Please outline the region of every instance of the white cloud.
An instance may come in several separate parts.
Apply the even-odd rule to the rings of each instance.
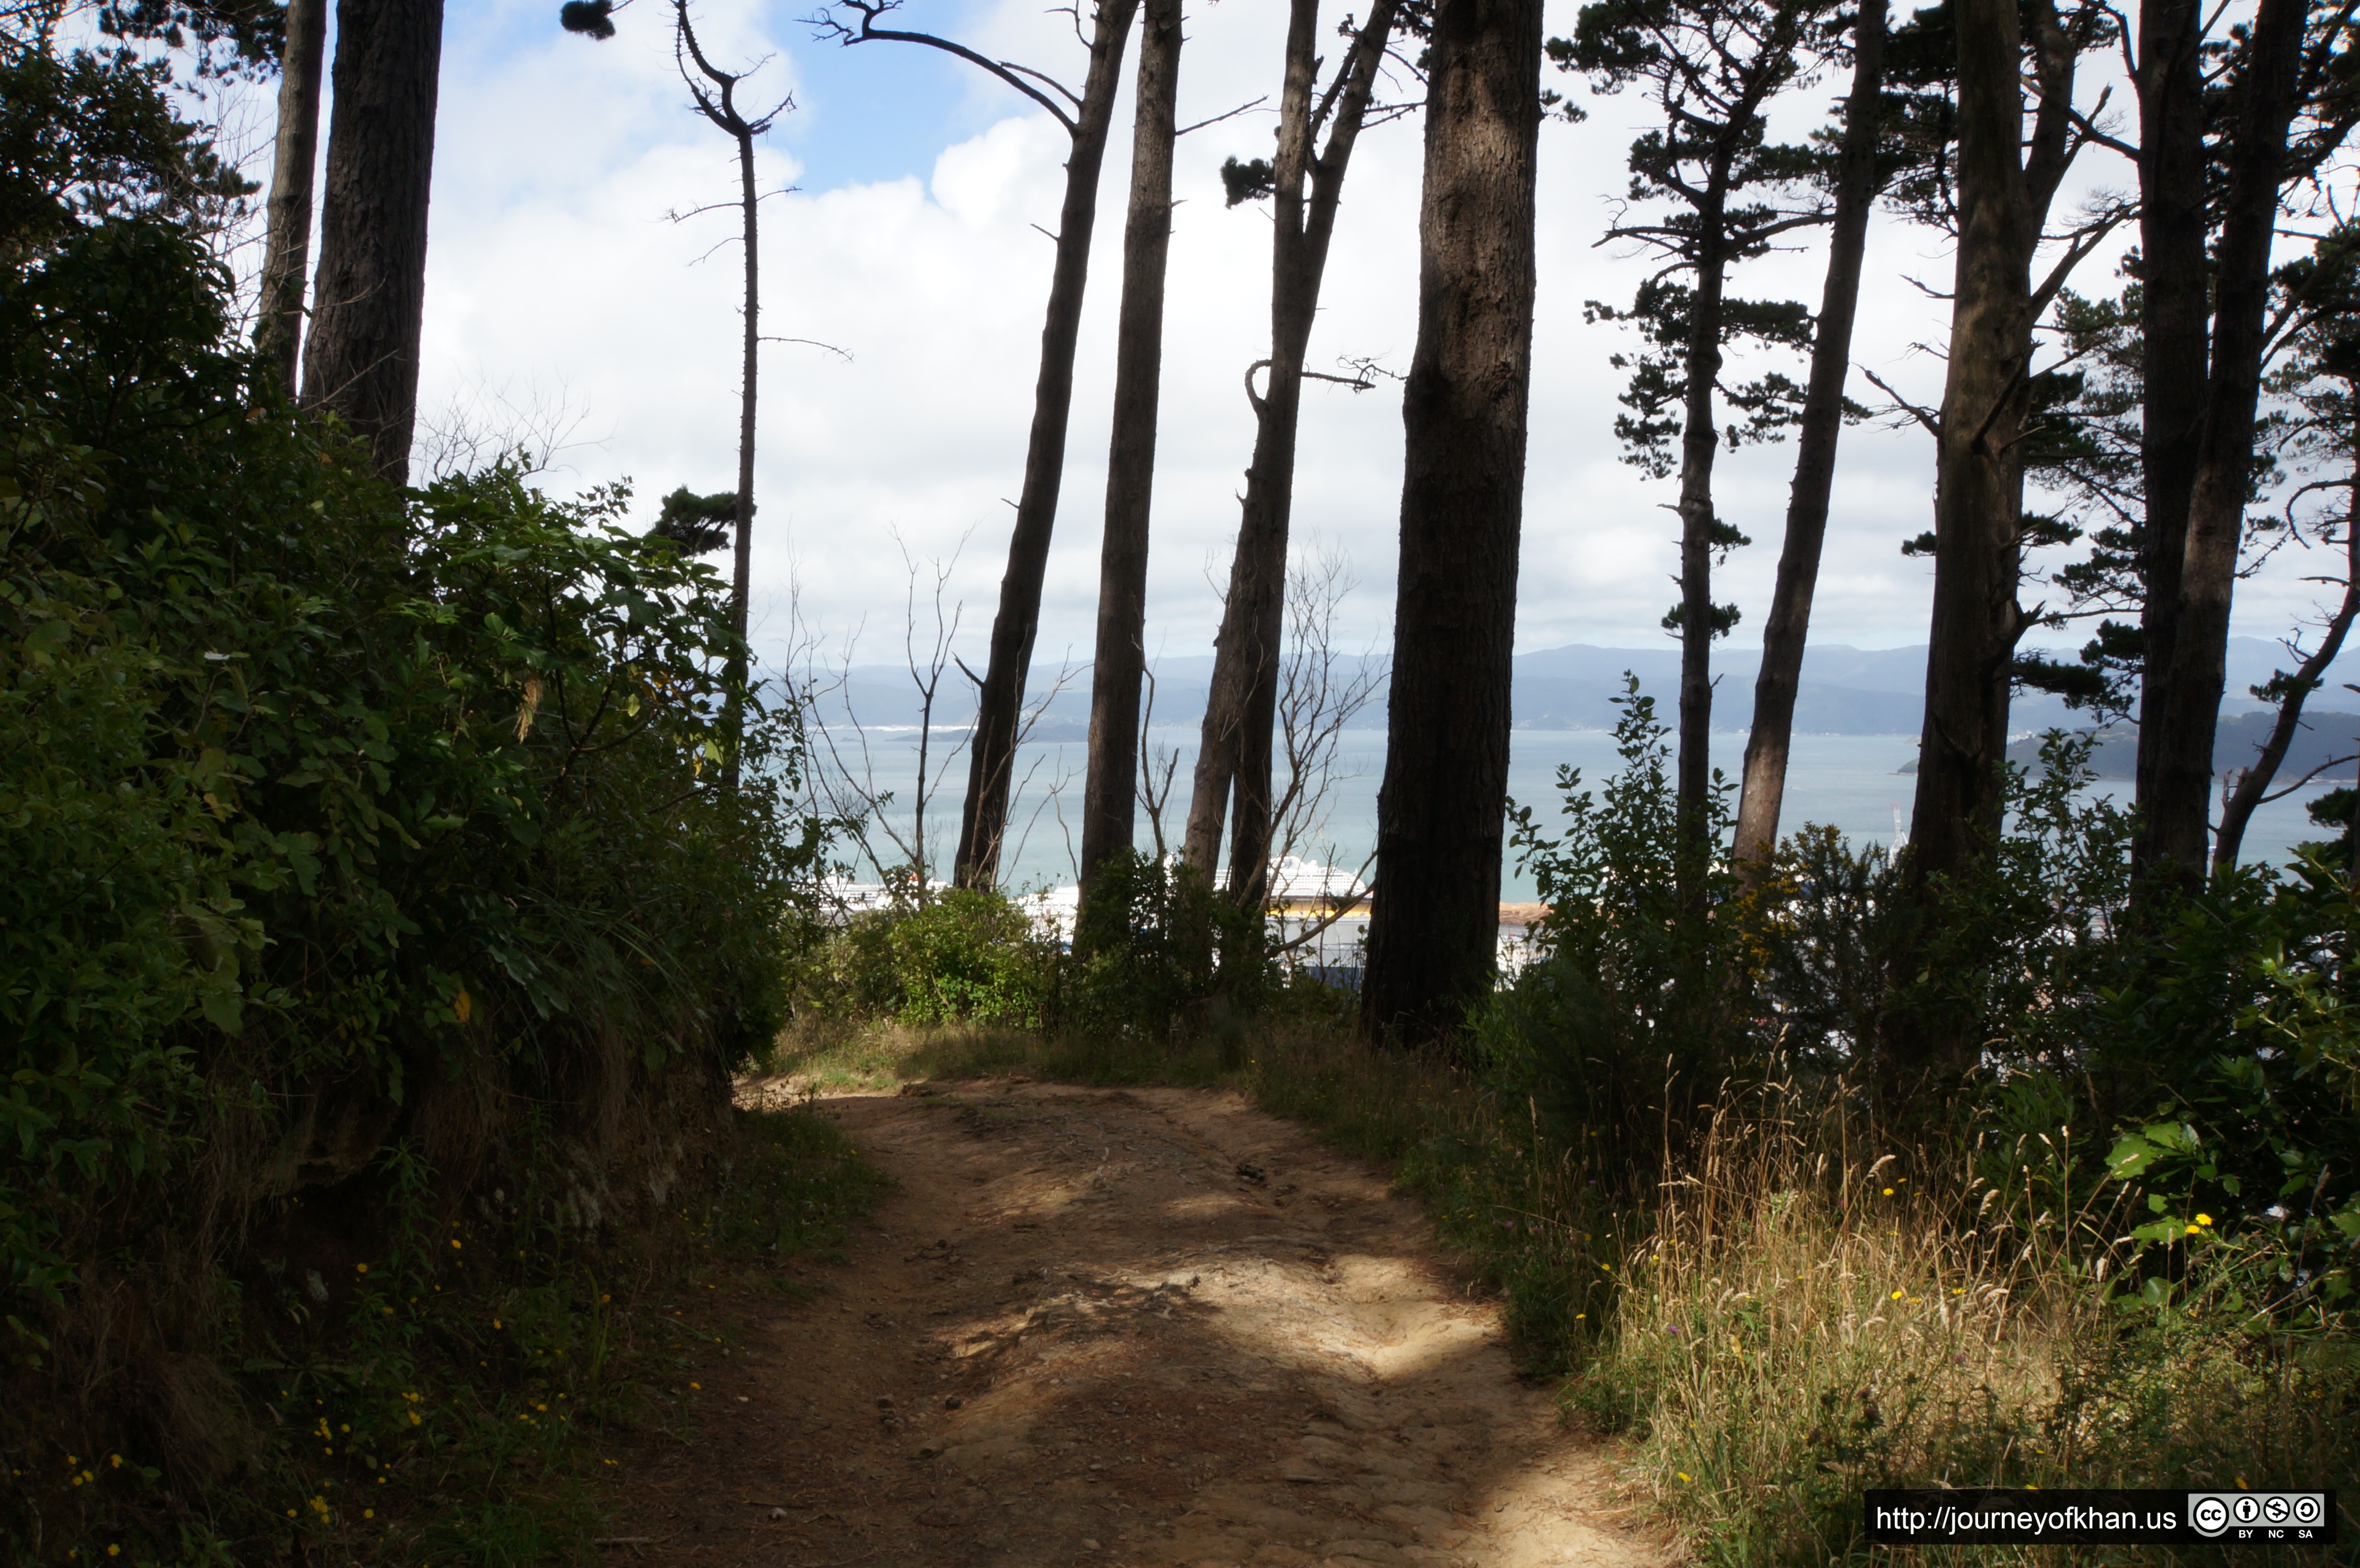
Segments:
[[[989,628],[1024,455],[1066,140],[1051,120],[975,72],[945,76],[924,51],[883,42],[860,46],[858,74],[776,10],[711,1],[704,26],[717,60],[769,58],[756,95],[795,88],[808,107],[762,147],[762,186],[807,185],[763,203],[763,332],[839,345],[852,359],[788,343],[762,350],[756,617],[775,637],[791,581],[819,620],[898,631],[903,571],[894,534],[923,558],[966,547],[956,583],[977,646]],[[671,224],[665,212],[735,198],[734,149],[687,111],[658,12],[632,12],[624,37],[601,46],[557,34],[543,0],[453,8],[446,50],[429,287],[424,403],[430,408],[479,384],[569,386],[600,442],[568,457],[583,483],[633,475],[647,511],[674,484],[727,488],[736,467],[739,266],[731,208]],[[1599,247],[1640,100],[1596,102],[1590,124],[1545,127],[1541,173],[1540,287],[1518,645],[1655,643],[1675,561],[1670,489],[1619,463],[1612,430],[1622,332],[1582,323],[1583,299],[1624,299],[1647,264]],[[1218,610],[1205,568],[1222,577],[1252,430],[1240,380],[1267,343],[1268,225],[1260,208],[1223,210],[1218,163],[1267,148],[1265,110],[1191,135],[1179,156],[1150,602],[1151,644],[1175,655],[1207,650]],[[1814,626],[1820,640],[1875,646],[1923,640],[1930,569],[1897,554],[1898,540],[1929,526],[1931,452],[1919,431],[1847,431]],[[1415,338],[1419,123],[1411,119],[1371,131],[1355,156],[1313,350],[1315,363],[1369,354],[1404,370]],[[1345,546],[1360,576],[1351,641],[1381,636],[1390,617],[1401,442],[1397,392],[1317,387],[1306,399],[1296,529]],[[1105,168],[1063,495],[1039,648],[1087,652],[1092,621],[1129,137],[1126,102]],[[1940,235],[1879,222],[1854,358],[1928,402],[1939,400],[1940,363],[1912,344],[1940,342],[1945,310],[1904,279],[1945,287],[1950,265]],[[1197,5],[1182,69],[1184,122],[1275,91],[1282,6]],[[1757,637],[1777,558],[1792,448],[1723,454],[1721,509],[1758,542],[1735,555],[1716,593],[1745,607],[1744,642]],[[1029,1],[914,2],[902,17],[1079,77],[1070,21]],[[862,137],[879,158],[937,120],[966,125],[901,177],[820,189],[806,175]],[[2240,631],[2274,636],[2312,594],[2294,561],[2241,590]],[[1814,250],[1747,268],[1740,289],[1818,302],[1820,256]],[[877,58],[903,61],[922,101],[903,99]]]

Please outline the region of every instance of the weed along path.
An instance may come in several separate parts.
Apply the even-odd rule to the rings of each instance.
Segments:
[[[898,1186],[848,1244],[849,1262],[812,1271],[818,1294],[754,1301],[730,1356],[705,1362],[690,1443],[650,1444],[633,1461],[606,1562],[832,1565],[1466,1564],[1470,1568],[1638,1568],[1667,1561],[1652,1542],[1618,1523],[1605,1454],[1560,1425],[1548,1393],[1516,1379],[1495,1309],[1457,1290],[1414,1203],[1390,1195],[1383,1177],[1229,1094],[1182,1089],[1094,1090],[997,1079],[819,1102]]]

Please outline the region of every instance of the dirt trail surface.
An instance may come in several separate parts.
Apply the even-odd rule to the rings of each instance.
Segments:
[[[1515,1378],[1495,1308],[1458,1289],[1414,1203],[1390,1194],[1382,1176],[1229,1094],[1175,1089],[1088,1090],[1002,1079],[821,1103],[899,1186],[849,1245],[850,1265],[815,1272],[822,1294],[760,1304],[733,1355],[702,1372],[693,1442],[651,1447],[635,1467],[605,1561],[798,1565],[1464,1564],[1470,1568],[1639,1568],[1668,1562],[1655,1543],[1620,1524],[1603,1453],[1561,1426],[1547,1393]]]

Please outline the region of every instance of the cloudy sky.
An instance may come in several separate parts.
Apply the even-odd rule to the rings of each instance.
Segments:
[[[768,344],[762,366],[754,618],[766,647],[784,645],[796,594],[804,618],[837,638],[865,623],[860,658],[889,658],[901,631],[904,559],[951,561],[971,650],[987,637],[1022,468],[1066,142],[1047,115],[969,65],[908,44],[825,44],[801,20],[818,1],[703,0],[699,26],[716,60],[760,66],[751,90],[795,101],[762,146],[764,332],[840,348]],[[629,476],[646,515],[673,485],[726,489],[734,476],[739,270],[734,207],[673,223],[666,214],[735,197],[733,144],[688,111],[661,0],[628,5],[606,44],[562,34],[552,0],[475,0],[449,7],[435,176],[421,407],[431,420],[462,406],[494,426],[535,405],[573,410],[572,441],[549,481],[559,488]],[[1612,430],[1622,333],[1582,322],[1585,299],[1626,300],[1646,261],[1600,245],[1641,101],[1599,98],[1554,72],[1592,109],[1587,125],[1547,124],[1540,152],[1540,278],[1517,646],[1658,646],[1675,560],[1671,489],[1621,463]],[[1240,378],[1266,350],[1269,222],[1261,207],[1223,209],[1219,164],[1271,148],[1267,108],[1196,131],[1180,144],[1149,606],[1151,649],[1175,656],[1208,651],[1252,429]],[[1813,635],[1865,648],[1922,642],[1931,569],[1896,548],[1930,522],[1930,444],[1918,430],[1856,429],[1846,435]],[[1295,512],[1297,544],[1340,548],[1360,583],[1346,612],[1353,646],[1380,641],[1390,625],[1401,441],[1398,393],[1317,387],[1307,395]],[[1364,355],[1403,370],[1413,350],[1420,124],[1414,115],[1369,133],[1354,161],[1312,352],[1316,365]],[[1127,93],[1106,168],[1065,478],[1039,649],[1087,656],[1096,577],[1129,134]],[[1939,234],[1879,221],[1854,360],[1927,404],[1939,401],[1943,309],[1909,281],[1946,288],[1950,257]],[[1196,0],[1180,80],[1184,125],[1275,93],[1284,9],[1274,0]],[[1715,590],[1745,609],[1738,644],[1757,641],[1775,561],[1792,448],[1723,454],[1721,508],[1758,542],[1735,556]],[[1069,17],[1035,0],[909,0],[901,21],[1080,82],[1082,57]],[[2309,562],[2289,559],[2241,592],[2240,632],[2276,637],[2310,604]],[[1817,302],[1821,256],[1808,250],[1746,267],[1739,289]],[[2079,194],[2128,185],[2127,169],[2092,155]],[[1833,79],[1800,96],[1797,115],[1820,114],[1844,85]],[[2111,256],[2084,265],[2085,289],[2109,286]],[[1569,29],[1574,5],[1551,5],[1550,31]]]

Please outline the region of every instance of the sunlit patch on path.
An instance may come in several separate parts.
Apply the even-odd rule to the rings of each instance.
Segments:
[[[1496,1310],[1457,1288],[1414,1203],[1390,1195],[1381,1176],[1229,1094],[1175,1089],[1089,1091],[1008,1079],[823,1102],[899,1187],[811,1300],[762,1302],[738,1353],[707,1371],[690,1443],[650,1445],[607,1550],[617,1561],[795,1565],[879,1564],[1464,1564],[1466,1568],[1639,1567],[1666,1561],[1654,1542],[1622,1525],[1602,1452],[1559,1424],[1549,1395],[1515,1378]]]

